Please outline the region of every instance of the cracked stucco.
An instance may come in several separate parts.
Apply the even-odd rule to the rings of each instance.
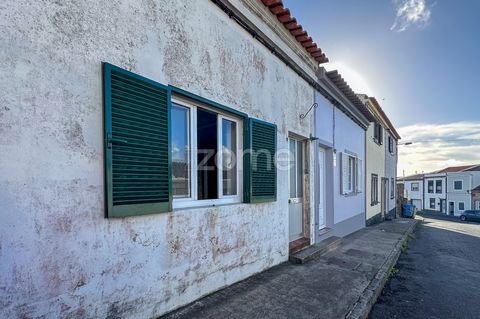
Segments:
[[[120,219],[104,219],[101,61],[106,61],[163,83],[177,86],[262,119],[276,123],[278,127],[278,148],[286,147],[288,130],[309,137],[311,120],[299,121],[298,116],[313,103],[313,89],[246,33],[208,0],[190,1],[18,1],[6,0],[0,6],[0,86],[0,215],[0,317],[116,318],[151,318],[283,261],[288,258],[288,224],[287,187],[278,187],[278,199],[275,203],[251,205],[244,204],[175,211],[171,213]],[[279,185],[287,185],[287,173],[278,171]]]

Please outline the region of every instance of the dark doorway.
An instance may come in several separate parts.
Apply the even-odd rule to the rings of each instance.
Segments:
[[[449,202],[449,213],[450,215],[454,215],[454,207],[455,203],[453,202]]]

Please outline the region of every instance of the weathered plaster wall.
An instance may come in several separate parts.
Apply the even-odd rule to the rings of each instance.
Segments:
[[[366,218],[367,220],[381,213],[381,181],[382,177],[385,177],[385,147],[376,143],[374,139],[374,124],[371,122],[366,133],[366,173],[365,177],[366,181],[366,188],[365,192],[366,198]],[[371,206],[371,178],[372,174],[378,174],[378,204]]]
[[[396,193],[395,189],[393,190],[394,198],[391,198],[392,184],[392,178],[394,182],[393,184],[395,188],[396,184],[395,182],[397,173],[397,144],[392,136],[394,142],[394,146],[393,153],[389,153],[388,138],[391,134],[385,130],[385,143],[384,141],[385,149],[385,177],[389,179],[388,186],[388,192],[387,213],[396,207]]]
[[[289,129],[308,137],[311,130],[311,120],[299,121],[299,114],[313,103],[313,91],[309,86],[209,1],[139,1],[117,0],[105,2],[57,1],[8,1],[0,7],[0,71],[4,76],[0,77],[0,232],[0,318],[26,317],[121,318],[152,318],[201,296],[286,260],[288,256],[288,192],[286,171],[278,171],[278,199],[275,203],[252,205],[242,204],[208,208],[179,210],[171,213],[120,219],[104,219],[101,61],[113,63],[162,83],[175,85],[278,125],[278,148],[285,148]]]

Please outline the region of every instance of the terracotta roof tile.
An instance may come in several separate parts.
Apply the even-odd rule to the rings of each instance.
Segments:
[[[373,115],[364,104],[357,96],[347,83],[338,72],[337,70],[326,72],[327,77],[332,81],[335,85],[348,99],[369,121],[374,121],[375,119]]]
[[[463,165],[465,166],[448,167],[444,169],[437,171],[437,173],[448,173],[461,172],[465,170],[469,169],[476,166],[477,165]]]
[[[272,14],[276,15],[277,20],[284,25],[284,26],[292,35],[306,50],[319,64],[325,63],[329,61],[327,57],[322,52],[308,35],[308,33],[298,24],[296,19],[292,16],[289,9],[284,7],[282,0],[259,0],[266,6],[267,6]]]

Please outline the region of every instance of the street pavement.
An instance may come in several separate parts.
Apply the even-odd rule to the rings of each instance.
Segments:
[[[414,221],[410,219],[397,219],[366,228],[344,238],[340,247],[304,264],[295,264],[285,263],[256,275],[197,301],[185,307],[164,316],[164,318],[294,318],[356,318],[368,314],[375,291],[380,290],[382,278],[387,278],[391,264],[395,262],[406,235],[414,227]]]
[[[391,279],[386,285],[381,295],[374,306],[369,316],[370,319],[391,318],[426,318],[480,318],[480,224],[471,222],[461,222],[458,218],[432,214],[424,214],[416,217],[423,220],[417,227],[414,234],[415,238],[410,241],[407,249],[400,257]]]

